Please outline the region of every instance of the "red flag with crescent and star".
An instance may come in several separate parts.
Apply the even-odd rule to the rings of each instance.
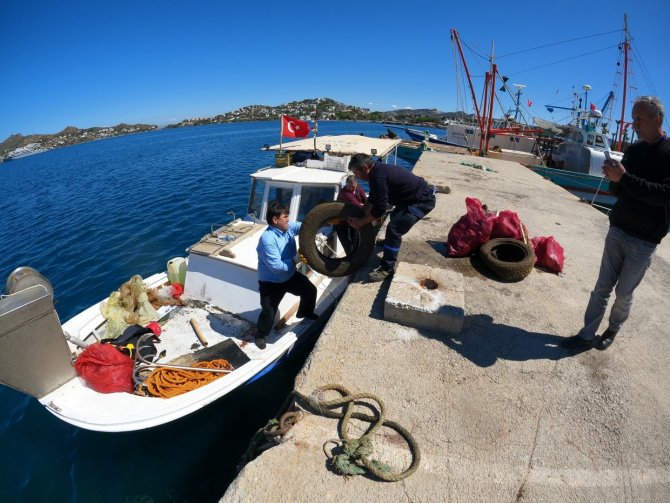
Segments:
[[[295,138],[303,138],[308,136],[310,129],[308,122],[300,120],[290,116],[282,115],[281,126],[281,136]]]

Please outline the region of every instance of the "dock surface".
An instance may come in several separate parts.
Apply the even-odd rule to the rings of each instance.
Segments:
[[[374,393],[384,400],[388,417],[409,430],[421,449],[421,463],[416,473],[399,482],[382,482],[366,476],[342,477],[331,470],[322,446],[338,436],[337,420],[309,414],[293,427],[281,445],[268,450],[246,466],[221,499],[225,502],[343,502],[471,502],[556,501],[589,502],[670,501],[670,342],[667,315],[670,299],[670,239],[663,240],[636,295],[631,315],[612,347],[605,351],[580,351],[563,348],[562,342],[579,331],[591,289],[595,285],[608,224],[607,216],[516,162],[425,151],[413,172],[448,191],[438,192],[436,208],[404,237],[399,261],[462,274],[463,322],[460,333],[413,328],[384,320],[384,304],[392,282],[367,283],[367,273],[378,265],[381,250],[353,280],[296,380],[296,389],[307,396],[325,384],[336,383],[354,392]],[[499,281],[475,258],[447,258],[445,245],[450,228],[465,212],[465,197],[477,197],[492,210],[515,210],[531,236],[554,236],[565,250],[565,267],[561,275],[535,269],[523,280],[512,284]],[[375,457],[401,470],[410,459],[405,443],[388,429],[374,435]],[[349,433],[358,437],[365,429],[357,424]]]

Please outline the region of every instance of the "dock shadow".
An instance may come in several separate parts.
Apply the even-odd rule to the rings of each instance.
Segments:
[[[495,323],[490,315],[480,314],[465,317],[463,327],[459,334],[448,334],[435,332],[419,331],[423,336],[430,337],[442,341],[446,345],[479,367],[490,367],[499,359],[514,361],[543,360],[558,360],[585,352],[584,348],[570,347],[569,338],[547,333],[528,331],[518,327]]]

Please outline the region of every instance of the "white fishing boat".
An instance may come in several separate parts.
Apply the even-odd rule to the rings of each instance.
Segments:
[[[610,142],[608,123],[603,120],[603,112],[594,106],[584,109],[579,108],[579,103],[587,103],[587,93],[591,90],[591,86],[585,85],[581,87],[584,93],[583,97],[575,93],[572,110],[572,120],[566,125],[552,125],[562,131],[562,139],[551,154],[548,166],[533,165],[531,169],[584,199],[611,209],[616,199],[609,191],[609,182],[602,173],[602,166],[607,157],[620,162],[624,153],[612,150]],[[603,108],[607,108],[610,97]],[[535,123],[542,123],[537,118]]]
[[[187,249],[187,258],[168,261],[167,271],[143,279],[143,289],[161,293],[174,291],[171,285],[183,282],[181,305],[159,307],[151,318],[163,326],[158,339],[151,333],[142,336],[136,343],[133,365],[135,392],[98,392],[75,371],[74,363],[84,353],[112,333],[112,321],[103,315],[101,308],[109,300],[103,298],[61,325],[53,303],[53,291],[47,279],[29,268],[20,268],[9,276],[6,295],[0,297],[0,382],[33,397],[59,419],[85,429],[108,432],[139,430],[173,421],[199,409],[268,372],[298,344],[317,334],[348,284],[348,276],[331,277],[310,269],[306,264],[299,265],[317,287],[317,320],[297,319],[295,313],[299,299],[287,293],[280,306],[275,326],[267,339],[267,347],[261,351],[254,343],[255,323],[260,312],[257,276],[257,243],[266,226],[263,217],[270,202],[277,200],[290,206],[290,220],[300,220],[321,201],[334,201],[347,175],[346,158],[337,157],[361,152],[385,157],[395,149],[401,140],[377,139],[352,135],[303,140],[282,145],[285,151],[316,151],[326,155],[323,160],[312,159],[304,165],[270,166],[251,174],[252,184],[247,217],[234,219],[226,225],[213,225],[201,239]],[[165,399],[148,391],[147,376],[155,370],[181,370],[202,375],[204,370],[195,366],[203,362],[225,359],[229,363],[206,371],[222,376],[194,389]],[[313,245],[333,260],[344,254],[331,226],[325,225]],[[147,340],[154,341],[155,353],[136,350]]]

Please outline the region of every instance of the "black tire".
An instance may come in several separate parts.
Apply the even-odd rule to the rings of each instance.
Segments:
[[[374,249],[375,232],[370,222],[358,230],[358,238],[353,249],[343,257],[333,257],[325,255],[319,248],[316,242],[316,237],[320,229],[326,226],[333,226],[345,221],[347,217],[363,217],[362,209],[350,204],[335,201],[320,204],[313,208],[305,217],[299,234],[300,242],[300,254],[307,262],[310,267],[320,273],[332,277],[339,277],[348,275],[353,273],[363,266],[368,260]]]
[[[498,277],[506,281],[519,281],[526,277],[532,271],[536,259],[533,251],[531,247],[523,242],[512,238],[496,238],[488,241],[481,246],[479,252],[480,257],[486,266]]]

